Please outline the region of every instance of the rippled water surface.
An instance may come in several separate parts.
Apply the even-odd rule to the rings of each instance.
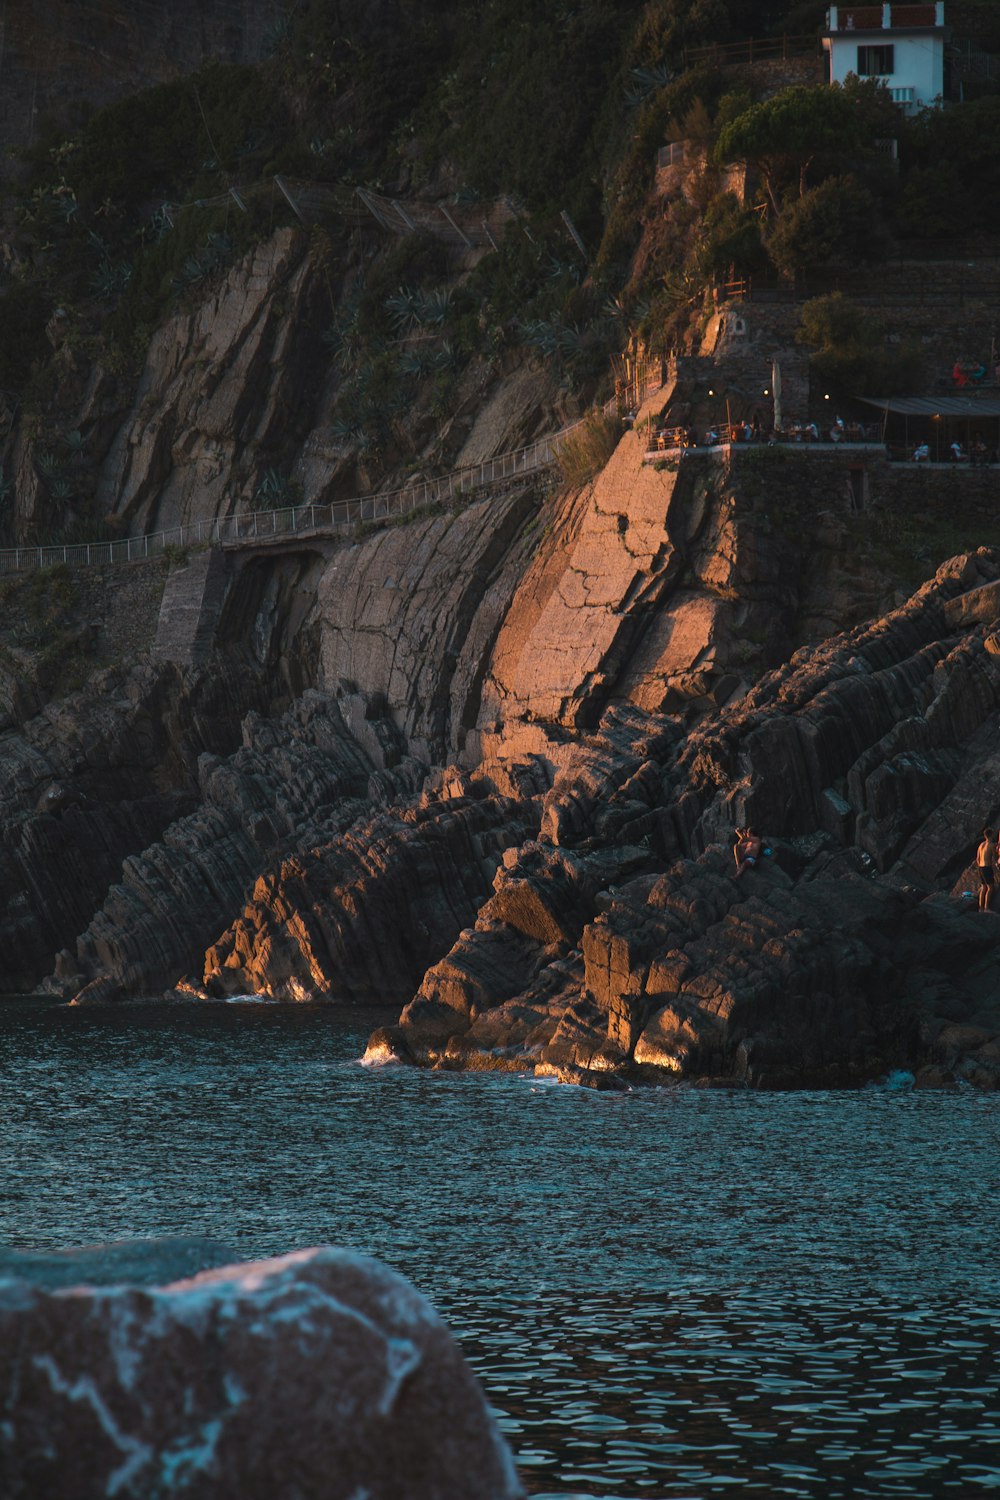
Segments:
[[[1000,1488],[1000,1097],[963,1093],[750,1094],[680,1089],[602,1096],[511,1076],[465,1077],[361,1068],[356,1061],[378,1016],[253,1005],[76,1011],[39,1002],[0,1002],[0,1239],[19,1248],[52,1248],[131,1236],[207,1234],[249,1258],[327,1241],[377,1255],[405,1273],[438,1304],[479,1373],[535,1495],[567,1496],[965,1496]]]

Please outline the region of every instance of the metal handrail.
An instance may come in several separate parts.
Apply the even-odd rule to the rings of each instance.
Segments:
[[[0,551],[0,574],[59,565],[89,566],[145,560],[161,556],[169,549],[181,550],[198,545],[239,546],[291,535],[320,534],[401,517],[425,505],[444,503],[479,489],[488,489],[529,473],[542,471],[556,463],[558,445],[582,423],[578,421],[533,443],[455,471],[446,476],[393,490],[333,501],[258,511],[200,520],[142,536],[107,541],[19,547]]]

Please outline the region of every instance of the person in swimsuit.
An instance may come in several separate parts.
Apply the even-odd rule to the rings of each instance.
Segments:
[[[742,840],[735,845],[734,852],[736,863],[736,878],[742,876],[746,869],[754,867],[760,858],[763,843],[752,827],[746,827]]]
[[[980,911],[989,911],[996,882],[997,858],[997,834],[995,830],[986,828],[977,851],[976,861],[980,882],[978,905]]]

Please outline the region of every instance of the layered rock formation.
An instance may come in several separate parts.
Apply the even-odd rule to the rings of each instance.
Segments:
[[[317,355],[320,279],[311,271],[305,238],[298,230],[282,229],[230,271],[215,295],[192,312],[172,316],[154,335],[131,410],[125,416],[102,467],[98,488],[100,509],[123,517],[131,534],[145,534],[194,520],[229,514],[252,473],[248,463],[281,453],[295,436],[304,441],[313,407],[301,400],[301,392],[315,387],[308,368]]]
[[[398,1026],[372,1039],[371,1060],[399,1057],[447,1066],[527,1066],[571,1078],[713,1076],[765,1086],[854,1083],[897,1066],[917,1067],[924,1082],[957,1076],[991,1088],[1000,1085],[1000,1011],[995,1000],[1000,914],[980,915],[963,895],[979,830],[1000,808],[995,765],[1000,668],[990,627],[996,620],[1000,558],[986,550],[948,565],[904,607],[877,622],[795,656],[725,713],[707,717],[681,740],[676,720],[613,712],[557,777],[545,800],[540,840],[510,854],[476,923],[429,973]],[[738,879],[728,844],[734,824],[760,828],[772,854]]]
[[[123,858],[139,852],[195,807],[197,757],[228,749],[239,738],[239,724],[249,709],[266,707],[270,695],[262,674],[241,663],[219,661],[210,673],[183,674],[170,664],[109,668],[95,676],[85,691],[47,704],[40,713],[0,737],[0,892],[3,896],[0,929],[5,984],[30,989],[52,965],[55,953],[83,930],[108,887],[121,876]]]
[[[87,764],[130,765],[111,702],[130,696],[141,712],[165,693],[143,773],[174,798],[102,847],[95,835],[70,895],[50,892],[25,797],[42,789],[36,766],[11,826],[22,846],[6,876],[12,900],[15,974],[36,979],[40,954],[62,948],[50,986],[86,1001],[180,988],[191,994],[410,1001],[399,1028],[374,1044],[372,1057],[402,1056],[442,1066],[535,1066],[576,1078],[715,1075],[754,1083],[856,1080],[905,1061],[991,1079],[995,1018],[988,1002],[994,918],[969,931],[969,916],[946,897],[983,823],[1000,809],[992,742],[1000,700],[991,645],[1000,562],[988,549],[947,566],[905,605],[831,639],[793,651],[804,621],[856,616],[890,587],[856,550],[848,579],[843,542],[858,521],[847,456],[748,452],[648,462],[641,433],[630,432],[590,485],[546,497],[526,487],[345,543],[297,542],[229,560],[195,670],[141,666],[73,703],[56,743],[80,731],[90,748],[59,776],[71,804]],[[759,824],[776,854],[736,883],[726,853],[733,826]],[[188,695],[222,693],[211,727],[191,721]],[[54,737],[41,720],[5,748]]]
[[[523,1494],[511,1456],[457,1347],[429,1304],[399,1275],[362,1255],[322,1248],[254,1264],[233,1265],[160,1287],[71,1285],[51,1293],[25,1279],[6,1279],[0,1288],[0,1471],[7,1500],[106,1494],[145,1500],[177,1495],[202,1500],[225,1494],[260,1499],[293,1493],[307,1500],[393,1500],[515,1500]]]

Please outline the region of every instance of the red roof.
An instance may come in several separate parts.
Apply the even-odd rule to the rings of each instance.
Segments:
[[[838,6],[836,31],[840,33],[849,30],[883,30],[883,5]],[[936,4],[890,4],[890,24],[893,29],[932,28],[936,25]]]

